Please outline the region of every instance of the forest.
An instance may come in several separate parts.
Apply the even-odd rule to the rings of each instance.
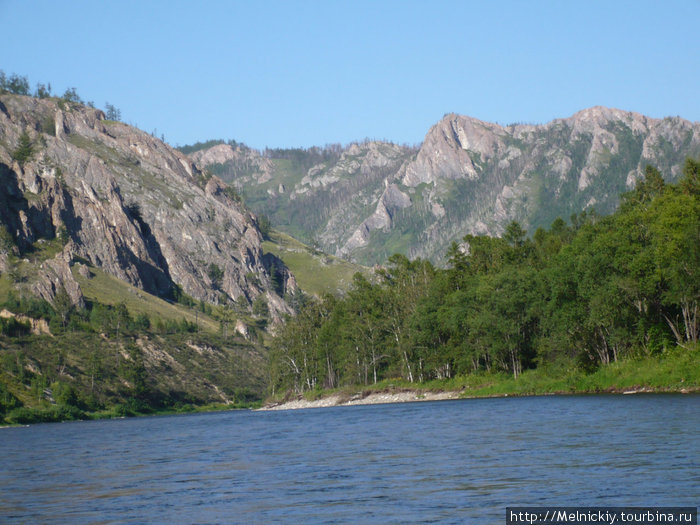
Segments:
[[[387,378],[419,383],[486,371],[505,371],[517,379],[524,370],[563,366],[591,372],[613,363],[641,356],[663,355],[667,351],[695,351],[700,333],[698,302],[700,298],[700,162],[688,158],[678,184],[666,184],[659,170],[649,165],[633,190],[622,195],[618,211],[605,217],[588,210],[571,217],[569,225],[559,217],[547,230],[540,228],[529,237],[517,222],[509,224],[501,238],[468,235],[449,249],[447,268],[437,268],[428,261],[393,255],[372,281],[357,273],[348,294],[340,298],[328,295],[307,304],[279,330],[271,345],[269,371],[271,394],[374,384]]]

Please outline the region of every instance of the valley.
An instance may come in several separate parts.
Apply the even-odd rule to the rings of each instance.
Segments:
[[[694,391],[700,380],[685,369],[697,359],[697,319],[688,314],[697,303],[696,200],[697,157],[700,153],[699,125],[679,118],[652,119],[633,113],[597,107],[542,125],[498,125],[450,113],[428,131],[422,144],[411,146],[368,140],[343,146],[255,150],[235,141],[209,141],[177,149],[84,103],[75,97],[25,96],[5,91],[0,97],[0,305],[3,309],[0,409],[6,422],[19,423],[259,404],[263,398],[312,397],[335,392],[398,390],[420,393],[428,385],[470,396],[497,393],[590,392],[642,388]],[[647,379],[631,364],[644,359],[652,369],[680,368]],[[603,373],[616,366],[632,370],[613,380]],[[556,378],[567,368],[569,387]],[[569,272],[578,276],[575,283],[560,279]],[[553,312],[571,309],[567,320]],[[590,241],[604,252],[588,252]],[[628,257],[648,265],[641,271]],[[602,305],[617,304],[617,315]]]

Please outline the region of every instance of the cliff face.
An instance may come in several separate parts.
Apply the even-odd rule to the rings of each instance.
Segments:
[[[502,126],[451,113],[431,128],[419,149],[378,142],[351,145],[334,158],[297,173],[280,159],[265,158],[265,167],[248,152],[246,174],[231,160],[219,160],[220,173],[238,188],[254,210],[269,215],[274,226],[308,240],[315,240],[322,249],[365,263],[381,262],[395,251],[440,261],[450,243],[469,233],[499,235],[510,221],[517,220],[529,231],[548,226],[558,217],[568,219],[571,215],[593,207],[599,213],[611,213],[617,205],[620,193],[632,188],[648,163],[658,167],[668,181],[676,181],[686,156],[700,157],[700,124],[677,118],[654,119],[635,113],[597,106],[543,125],[518,125]],[[198,152],[201,165],[207,165],[207,152]]]
[[[48,243],[59,253],[42,259],[32,286],[38,293],[50,300],[62,284],[76,303],[81,300],[79,287],[72,278],[69,266],[78,260],[85,260],[117,277],[151,293],[167,295],[176,284],[195,299],[217,303],[224,297],[250,304],[257,296],[264,295],[274,318],[290,310],[280,295],[285,287],[294,288],[293,278],[279,260],[263,255],[257,221],[225,183],[198,169],[190,159],[152,136],[120,122],[107,121],[101,111],[55,99],[40,99],[3,94],[0,98],[0,221],[11,236],[14,246],[0,255],[0,270],[7,267],[8,254],[34,253]],[[282,274],[283,286],[274,286],[270,279],[271,264]],[[32,151],[28,158],[19,154],[19,146],[28,136]]]

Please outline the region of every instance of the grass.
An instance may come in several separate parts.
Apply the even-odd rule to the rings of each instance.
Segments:
[[[33,251],[29,252],[24,255],[33,265],[52,259],[62,251],[65,245],[66,244],[57,237],[52,239],[38,239],[33,245]]]
[[[132,316],[147,314],[153,322],[158,318],[165,320],[181,321],[184,317],[188,322],[197,322],[200,328],[211,333],[218,333],[219,323],[202,312],[196,312],[182,305],[170,303],[135,287],[116,278],[97,268],[91,267],[90,271],[93,276],[89,279],[80,275],[73,266],[73,275],[80,285],[85,297],[103,304],[114,305],[123,302]]]
[[[462,398],[542,395],[551,394],[573,394],[661,392],[700,392],[700,346],[689,349],[675,348],[660,356],[633,358],[603,366],[591,373],[573,367],[547,368],[524,371],[516,380],[511,374],[499,372],[482,372],[464,375],[444,380],[434,380],[423,383],[411,383],[402,379],[387,379],[371,385],[350,385],[331,390],[314,390],[303,393],[306,400],[314,400],[333,395],[347,398],[358,393],[363,394],[406,391],[425,392],[459,391]]]
[[[590,374],[578,368],[552,367],[525,371],[515,380],[512,375],[503,373],[490,373],[472,374],[445,381],[436,381],[426,384],[427,389],[463,390],[464,397],[475,397],[505,395],[536,395],[556,393],[620,393],[630,391],[653,391],[667,392],[696,391],[700,390],[700,348],[685,350],[679,347],[657,357],[632,358],[600,367]]]
[[[287,265],[294,275],[300,288],[306,293],[319,296],[325,293],[331,293],[335,294],[347,290],[351,285],[353,275],[358,272],[369,275],[370,269],[317,251],[286,234],[276,231],[271,231],[269,239],[262,244],[264,252],[273,254],[278,257]]]

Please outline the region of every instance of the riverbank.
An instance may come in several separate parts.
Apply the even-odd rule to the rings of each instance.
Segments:
[[[664,388],[654,389],[643,387],[635,389],[611,389],[603,391],[587,391],[583,392],[569,391],[545,392],[546,393],[485,394],[471,393],[463,391],[426,392],[421,390],[393,392],[369,393],[363,396],[361,392],[349,399],[345,396],[333,394],[317,399],[306,399],[302,397],[287,401],[269,403],[254,410],[261,411],[273,411],[346,406],[402,403],[413,402],[489,398],[566,395],[607,394],[622,395],[645,394],[700,394],[700,388],[668,389]]]
[[[14,410],[6,416],[4,420],[0,419],[0,428],[19,426],[26,426],[30,424],[113,419],[123,419],[129,417],[144,417],[216,412],[224,411],[257,409],[262,405],[261,401],[232,403],[227,404],[221,403],[214,403],[202,405],[194,405],[188,404],[179,406],[156,409],[136,410],[123,405],[117,405],[105,410],[95,411],[85,411],[76,407],[61,405],[52,405],[40,407],[21,407]]]
[[[573,367],[551,367],[525,371],[517,378],[505,373],[480,373],[418,384],[397,380],[384,381],[374,385],[349,387],[335,390],[317,390],[293,397],[289,395],[268,401],[260,410],[283,410],[355,405],[493,397],[511,397],[549,395],[595,394],[617,394],[621,395],[663,393],[700,394],[700,353],[698,349],[673,351],[661,356],[640,357],[609,364],[589,372]]]
[[[386,392],[359,392],[350,396],[336,393],[317,399],[306,399],[302,397],[295,399],[277,403],[270,403],[258,409],[263,411],[276,410],[285,410],[311,408],[319,408],[337,406],[346,406],[427,401],[447,400],[460,398],[462,392],[456,391],[434,392],[427,392],[419,390],[412,391]]]

